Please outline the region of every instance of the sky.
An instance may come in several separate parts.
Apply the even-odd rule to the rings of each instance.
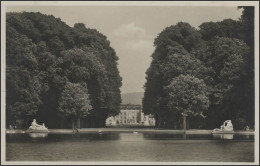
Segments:
[[[189,23],[192,26],[198,29],[199,25],[205,22],[211,21],[215,22],[230,18],[236,20],[241,16],[242,10],[238,10],[236,6],[220,7],[222,6],[193,6],[195,7],[187,6],[48,6],[36,5],[24,6],[7,6],[6,11],[9,12],[19,12],[26,11],[39,12],[52,15],[60,19],[72,27],[76,23],[84,23],[86,27],[96,29],[107,37],[119,58],[118,63],[118,67],[122,81],[121,93],[143,92],[144,90],[146,71],[149,67],[151,62],[151,55],[154,50],[153,41],[162,30],[169,26],[174,25],[180,21]]]

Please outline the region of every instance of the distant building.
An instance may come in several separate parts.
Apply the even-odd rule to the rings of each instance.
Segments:
[[[141,105],[123,104],[120,107],[120,113],[116,116],[112,116],[106,119],[106,124],[107,126],[124,125],[138,125],[153,126],[155,125],[155,121],[152,115],[144,115],[142,111],[142,107]]]
[[[141,105],[121,105],[120,109],[121,119],[121,123],[124,124],[137,124],[141,123]]]

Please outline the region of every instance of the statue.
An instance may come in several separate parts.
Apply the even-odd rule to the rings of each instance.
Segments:
[[[249,129],[249,126],[246,126],[245,129],[245,131],[249,131],[250,127]]]
[[[233,132],[233,126],[231,122],[231,120],[227,120],[223,123],[224,124],[220,126],[220,130],[219,128],[214,129],[213,132],[228,131]]]
[[[34,130],[47,130],[47,129],[44,124],[43,122],[43,125],[41,125],[37,124],[36,119],[33,119],[33,123],[32,121],[30,128],[29,126],[29,129]]]
[[[231,120],[226,120],[223,124],[222,126],[221,124],[222,131],[233,131],[233,126],[231,122]]]

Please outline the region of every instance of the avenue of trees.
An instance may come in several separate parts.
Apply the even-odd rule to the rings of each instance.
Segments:
[[[242,15],[238,21],[230,19],[226,19],[219,22],[206,22],[201,24],[198,30],[187,23],[181,22],[166,28],[158,35],[154,41],[155,50],[152,55],[152,62],[146,73],[145,93],[143,100],[143,110],[145,114],[154,114],[157,127],[178,128],[186,127],[202,128],[206,128],[210,129],[218,127],[226,120],[232,120],[235,129],[242,129],[247,125],[254,128],[254,42],[254,7],[238,7],[238,10],[243,10]]]
[[[96,30],[87,28],[81,23],[76,24],[71,28],[59,19],[52,16],[39,13],[25,12],[21,13],[7,13],[6,20],[6,122],[7,126],[12,125],[19,127],[28,127],[34,117],[40,123],[44,123],[49,127],[68,128],[77,121],[77,124],[86,127],[101,127],[105,125],[105,119],[109,116],[118,114],[120,109],[121,98],[120,94],[121,80],[117,66],[118,57],[106,37]]]

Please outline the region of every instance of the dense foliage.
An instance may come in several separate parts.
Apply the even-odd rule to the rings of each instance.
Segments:
[[[89,114],[89,110],[93,109],[92,108],[92,106],[90,104],[89,95],[87,91],[87,88],[79,84],[67,82],[67,83],[61,95],[61,97],[59,101],[59,111],[63,112],[65,115],[71,118],[72,118],[73,123],[72,127],[74,128],[74,125],[75,119],[79,119],[83,117],[85,117]]]
[[[209,100],[207,96],[208,91],[207,87],[203,80],[189,75],[181,75],[175,78],[174,78],[170,84],[166,89],[169,93],[168,106],[169,111],[176,111],[182,114],[188,115],[189,114],[197,114],[202,115],[203,111],[208,109],[209,105]]]
[[[118,114],[120,108],[121,98],[120,94],[121,80],[117,66],[117,62],[118,58],[106,37],[94,29],[86,28],[84,24],[80,23],[75,24],[74,27],[70,27],[60,20],[50,15],[45,15],[40,13],[24,12],[22,13],[7,13],[6,20],[6,80],[7,124],[23,127],[27,127],[33,117],[38,119],[36,121],[43,122],[50,127],[71,127],[66,122],[72,120],[61,111],[63,105],[61,101],[65,94],[75,92],[80,89],[84,89],[82,97],[86,99],[86,103],[92,108],[86,118],[80,115],[82,120],[82,127],[97,127],[104,126],[106,116]],[[76,104],[72,107],[80,107]]]
[[[202,127],[212,128],[219,127],[224,120],[231,119],[236,129],[241,129],[248,125],[254,128],[254,29],[254,7],[240,7],[244,9],[240,21],[228,19],[218,22],[206,22],[200,25],[200,29],[196,30],[187,23],[180,22],[175,25],[165,28],[157,37],[154,42],[155,50],[152,56],[152,62],[146,73],[145,92],[143,102],[143,107],[145,114],[154,114],[156,119],[156,126],[161,127],[181,128],[181,124],[183,113],[187,114],[189,120],[193,127],[198,128]]]

